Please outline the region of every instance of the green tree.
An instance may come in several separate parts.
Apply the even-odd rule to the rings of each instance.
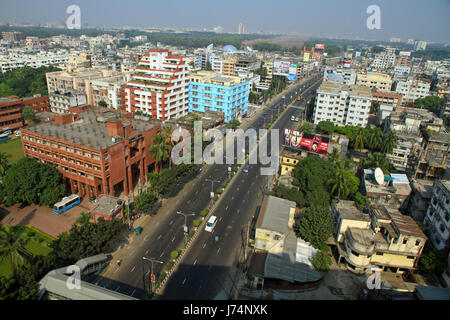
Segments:
[[[324,249],[319,250],[312,260],[312,263],[315,269],[321,271],[328,271],[330,267],[332,264],[332,259],[330,255],[326,252],[324,247]]]
[[[11,164],[9,160],[11,156],[10,155],[3,152],[0,152],[0,177],[4,177],[8,168],[12,165]]]
[[[438,116],[440,116],[444,101],[443,99],[438,97],[439,96],[428,96],[424,98],[419,98],[414,101],[414,106],[415,108],[426,109],[432,112]]]
[[[308,122],[306,122],[301,125],[300,124],[297,128],[298,131],[309,133],[314,133],[314,128],[312,124]]]
[[[379,127],[374,127],[376,128],[372,129],[367,133],[366,138],[366,144],[369,149],[373,151],[374,150],[380,150],[382,145],[384,136],[383,133]]]
[[[289,188],[281,184],[274,187],[270,194],[274,196],[292,201],[296,202],[297,207],[303,207],[305,203],[305,201],[304,196],[302,192],[295,188]]]
[[[387,154],[388,154],[392,153],[393,149],[397,146],[398,142],[398,138],[394,131],[392,131],[385,135],[383,141],[381,145],[381,151]]]
[[[431,250],[425,254],[420,258],[419,265],[421,268],[440,274],[444,271],[446,270],[448,262],[448,253],[447,253],[443,250]]]
[[[211,71],[212,71],[212,66],[210,62],[208,61],[207,60],[206,66],[206,70]]]
[[[373,101],[371,102],[370,113],[372,114],[376,114],[378,109],[380,105],[381,104],[377,101]]]
[[[372,207],[371,203],[367,196],[362,195],[360,192],[356,192],[353,197],[353,201],[354,201],[356,206],[362,211],[366,208],[368,208]]]
[[[153,208],[154,205],[157,201],[157,196],[150,190],[146,191],[148,192],[144,192],[137,196],[135,199],[134,205],[137,211],[143,213],[147,214],[150,213]]]
[[[23,227],[16,226],[12,227],[0,227],[0,262],[3,262],[5,260],[9,260],[12,266],[14,274],[18,274],[23,267],[29,263],[29,259],[31,254],[25,247],[28,241],[28,240],[22,237],[21,236],[24,231]]]
[[[393,171],[393,167],[392,165],[387,158],[385,154],[378,152],[374,152],[374,153],[370,155],[367,159],[363,159],[361,163],[362,168],[375,168],[379,167],[385,173],[389,173]]]
[[[152,145],[150,145],[150,151],[157,165],[155,167],[155,171],[159,172],[159,174],[162,170],[162,163],[169,158],[170,146],[165,143],[163,135],[157,134],[154,139]]]
[[[98,102],[98,106],[106,108],[108,107],[107,103],[103,100],[102,100]]]
[[[327,121],[322,121],[320,122],[319,122],[316,128],[320,133],[324,133],[329,135],[333,134],[334,130],[335,127],[333,122]]]
[[[341,161],[336,162],[336,169],[333,177],[328,181],[331,185],[331,194],[336,196],[340,199],[347,199],[355,193],[357,192],[359,185],[359,180],[354,174],[352,170],[346,164],[349,162]]]
[[[5,203],[9,206],[19,202],[25,204],[37,204],[50,206],[59,201],[65,195],[65,186],[62,182],[62,175],[54,168],[48,164],[43,164],[31,158],[23,158],[11,166],[3,179],[3,184],[7,199]]]
[[[354,136],[352,142],[354,149],[359,150],[364,149],[365,145],[365,140],[364,129],[359,127]]]
[[[234,119],[226,125],[228,127],[226,128],[236,129],[240,126],[240,122],[236,119]]]
[[[33,124],[35,116],[35,111],[29,106],[25,106],[22,112],[22,116],[29,124]]]
[[[90,223],[91,215],[89,212],[81,212],[80,216],[76,219],[75,223],[81,225],[85,225]]]
[[[329,206],[312,206],[314,207],[307,208],[301,218],[297,221],[295,225],[295,229],[297,236],[310,243],[314,247],[318,249],[322,248],[326,243],[328,239],[332,234],[332,217],[331,212]]]
[[[333,152],[327,155],[329,161],[335,165],[340,161],[340,157],[339,152],[337,148],[333,148]]]

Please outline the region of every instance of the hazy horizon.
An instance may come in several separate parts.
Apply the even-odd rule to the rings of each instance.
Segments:
[[[312,3],[308,1],[278,0],[249,0],[245,1],[231,0],[220,2],[214,2],[210,0],[194,0],[190,1],[172,0],[131,0],[127,1],[119,0],[75,0],[0,0],[0,22],[42,24],[52,22],[65,22],[68,16],[66,9],[70,4],[78,5],[81,9],[81,24],[93,27],[143,27],[211,29],[215,26],[222,26],[225,32],[237,32],[239,23],[243,23],[248,34],[258,32],[302,35],[310,37],[345,38],[356,38],[374,40],[387,40],[392,37],[399,38],[404,42],[411,38],[434,42],[450,42],[450,0],[433,0],[429,1],[413,0],[379,1],[357,0],[323,0]],[[366,12],[368,5],[379,5],[381,12],[381,30],[369,30],[366,26],[366,21],[369,16]]]

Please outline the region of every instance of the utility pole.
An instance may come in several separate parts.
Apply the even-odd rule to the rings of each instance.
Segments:
[[[209,179],[205,179],[205,181],[207,181],[211,182],[211,198],[214,198],[214,194],[213,183],[215,182],[220,183],[220,181]]]
[[[182,215],[183,215],[185,219],[185,223],[183,227],[184,227],[185,243],[186,245],[187,241],[188,230],[187,221],[187,216],[194,216],[195,214],[191,213],[193,214],[186,214],[180,211],[177,211],[177,214]]]
[[[154,291],[154,287],[155,277],[153,273],[153,264],[154,262],[162,264],[164,262],[151,258],[146,258],[144,255],[143,260],[147,260],[151,262],[151,284],[152,282],[151,290],[152,294]],[[144,288],[145,290],[145,287]]]

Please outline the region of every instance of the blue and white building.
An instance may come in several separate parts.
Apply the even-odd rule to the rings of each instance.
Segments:
[[[224,113],[224,122],[227,123],[235,119],[239,119],[247,113],[248,109],[249,82],[235,76],[227,76],[211,71],[202,71],[195,73],[191,73],[189,85],[189,112],[196,111],[201,112],[212,111]]]

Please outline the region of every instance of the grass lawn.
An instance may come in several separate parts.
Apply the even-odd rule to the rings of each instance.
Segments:
[[[9,155],[10,155],[10,162],[13,163],[17,162],[19,160],[24,157],[24,156],[21,139],[19,138],[14,138],[12,139],[4,142],[0,142],[0,152],[3,152]]]
[[[39,231],[39,230],[29,226],[25,226],[25,231],[22,235],[22,237],[30,239],[25,247],[29,251],[34,255],[41,255],[46,256],[53,250],[46,245],[53,241],[52,237]],[[12,275],[12,268],[10,260],[7,259],[0,263],[0,276],[4,276],[8,277]],[[29,231],[35,232],[35,238],[39,238],[43,240],[41,243],[37,239],[33,239],[28,237],[27,233],[31,232]]]

